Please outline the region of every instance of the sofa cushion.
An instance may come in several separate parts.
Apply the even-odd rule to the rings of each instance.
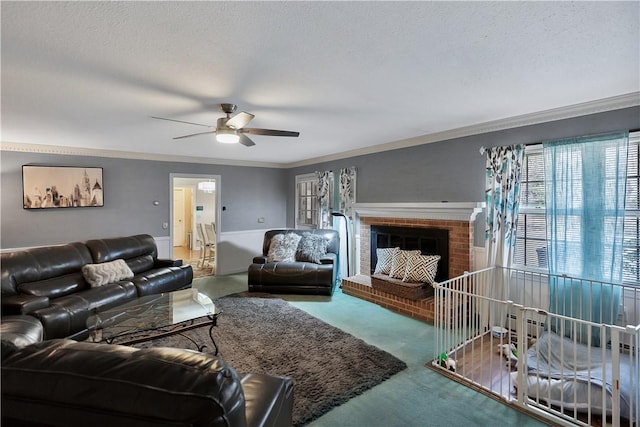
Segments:
[[[391,270],[389,274],[391,278],[403,279],[405,275],[407,262],[408,258],[413,255],[420,255],[420,250],[415,250],[411,251],[407,250],[400,250],[393,253]]]
[[[156,263],[151,255],[145,255],[137,257],[128,259],[127,258],[126,262],[129,267],[134,274],[136,274],[150,270],[154,268]]]
[[[406,271],[402,281],[405,282],[412,282],[433,283],[437,272],[438,262],[441,258],[440,255],[415,255],[415,254],[408,257]]]
[[[79,425],[79,414],[86,416],[84,423],[98,425],[153,425],[152,420],[157,425],[240,426],[247,425],[243,391],[239,377],[233,368],[220,359],[208,354],[181,349],[163,348],[136,349],[131,347],[59,340],[53,340],[29,346],[17,351],[2,362],[2,402],[3,416],[19,418],[36,422],[56,419],[58,425]]]
[[[35,296],[53,298],[57,298],[77,292],[87,288],[87,284],[82,274],[80,271],[73,273],[38,281],[23,283],[18,285],[17,288],[20,293]]]
[[[269,262],[291,262],[295,261],[295,256],[298,245],[301,239],[300,235],[293,233],[287,233],[285,234],[278,234],[272,237],[269,249],[268,256]]]
[[[133,278],[134,274],[125,261],[120,259],[114,261],[97,264],[88,264],[82,267],[82,272],[85,279],[90,285],[92,287],[96,287],[111,283]]]
[[[152,259],[157,259],[157,249],[155,241],[152,236],[143,234],[144,235],[138,235],[126,237],[112,238],[89,240],[85,243],[91,254],[94,263],[100,263],[112,261],[118,259],[123,259],[127,260],[146,255],[151,255]]]
[[[319,264],[321,263],[321,258],[326,254],[327,246],[327,241],[323,236],[309,233],[303,233],[302,237],[298,245],[295,257],[296,261],[305,262],[311,262]]]
[[[390,274],[392,263],[393,256],[395,252],[400,250],[399,246],[394,248],[377,248],[376,250],[377,260],[374,272],[374,274]]]
[[[18,286],[25,283],[41,281],[69,274],[79,273],[83,265],[93,262],[90,252],[83,243],[75,243],[35,248],[4,253],[0,254],[0,265],[2,266],[1,285],[3,295],[19,293]]]

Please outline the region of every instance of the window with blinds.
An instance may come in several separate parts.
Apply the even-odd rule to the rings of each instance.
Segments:
[[[527,147],[522,172],[522,177],[516,248],[513,261],[515,265],[547,269],[545,204],[544,159],[541,144]],[[626,284],[640,284],[640,169],[639,160],[640,132],[632,132],[630,136],[630,145],[628,154],[625,227],[624,232],[623,279]],[[580,233],[580,217],[573,224],[576,233]],[[615,153],[609,152],[605,164],[614,161]],[[577,158],[572,160],[579,163],[581,159]]]
[[[296,228],[317,228],[318,210],[317,203],[317,180],[313,174],[301,176],[296,177]]]

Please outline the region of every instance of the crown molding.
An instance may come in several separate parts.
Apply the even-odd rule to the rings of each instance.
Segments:
[[[289,167],[285,164],[281,164],[265,162],[244,161],[224,159],[209,158],[148,153],[142,153],[88,148],[74,147],[56,146],[40,144],[32,144],[13,142],[3,142],[0,143],[0,151],[9,151],[31,153],[63,155],[87,156],[126,159],[190,163],[222,165],[256,167],[279,168],[284,168]]]
[[[640,106],[640,91],[627,94],[601,99],[543,111],[516,116],[424,135],[335,154],[288,164],[289,167],[296,167],[343,159],[358,156],[393,150],[442,141],[492,132],[582,116],[632,107]]]
[[[413,219],[450,220],[466,221],[473,222],[478,213],[482,212],[486,205],[484,202],[434,202],[416,203],[411,202],[407,203],[356,203],[352,204],[353,211],[360,217],[406,218]]]
[[[75,147],[54,146],[38,144],[30,144],[14,142],[0,142],[0,151],[15,151],[19,152],[102,157],[173,162],[193,163],[238,166],[276,168],[291,168],[344,159],[364,155],[371,154],[464,137],[537,124],[582,116],[632,107],[640,106],[640,91],[626,94],[572,105],[518,116],[486,122],[386,143],[291,163],[277,163],[234,160],[161,154],[132,152]]]

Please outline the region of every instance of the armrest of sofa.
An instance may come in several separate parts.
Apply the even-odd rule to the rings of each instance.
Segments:
[[[179,267],[183,265],[183,260],[181,259],[163,259],[157,258],[159,259],[156,259],[154,264],[154,268],[169,267]]]
[[[320,263],[323,264],[335,264],[337,259],[337,258],[336,254],[332,253],[326,253],[325,255],[320,258]]]
[[[242,377],[241,382],[245,400],[247,426],[256,427],[261,427],[265,426],[274,427],[289,427],[293,424],[292,420],[294,392],[293,382],[291,378],[265,374],[252,373]]]
[[[253,263],[256,264],[266,264],[268,261],[268,257],[266,256],[257,256],[253,258]]]
[[[3,296],[2,299],[2,315],[13,315],[28,314],[42,308],[48,307],[50,303],[49,297],[43,296],[37,296],[26,294],[15,294],[17,295]]]

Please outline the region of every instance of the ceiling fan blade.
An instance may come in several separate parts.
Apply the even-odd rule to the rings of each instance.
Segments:
[[[255,145],[255,144],[250,138],[243,134],[239,134],[240,140],[239,138],[239,143],[245,146],[249,147]]]
[[[245,112],[240,112],[225,122],[226,126],[232,129],[238,129],[242,128],[248,124],[255,116],[252,114]]]
[[[211,134],[216,133],[216,130],[211,131],[203,132],[192,134],[175,137],[172,139],[181,139],[195,136],[207,134]]]
[[[277,136],[294,137],[298,137],[300,133],[294,131],[272,130],[268,129],[250,128],[239,129],[239,132],[252,134],[259,135]]]
[[[190,122],[179,120],[172,119],[159,117],[151,116],[151,118],[161,120],[171,121],[175,122],[188,124],[201,126],[208,127],[213,127],[208,125],[198,123]]]

